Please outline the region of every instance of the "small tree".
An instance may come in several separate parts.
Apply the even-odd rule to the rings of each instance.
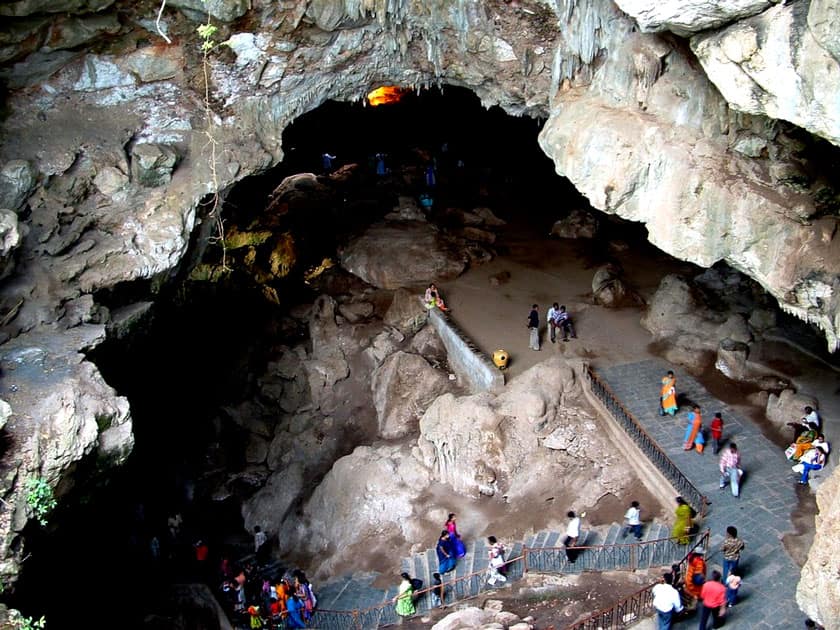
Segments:
[[[57,502],[54,496],[53,489],[45,479],[38,477],[32,477],[27,480],[26,485],[27,496],[26,497],[27,504],[31,507],[37,520],[42,526],[46,526],[47,522],[47,514],[57,506]]]
[[[12,609],[9,615],[9,621],[12,627],[18,630],[45,630],[46,626],[46,620],[42,615],[38,620],[31,617],[24,617],[19,611]]]

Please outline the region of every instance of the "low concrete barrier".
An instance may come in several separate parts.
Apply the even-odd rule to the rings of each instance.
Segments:
[[[434,328],[443,342],[447,352],[450,365],[459,378],[469,383],[470,388],[475,391],[498,390],[504,387],[505,382],[504,373],[495,366],[490,358],[474,345],[470,339],[443,313],[437,309],[428,310],[430,323]]]

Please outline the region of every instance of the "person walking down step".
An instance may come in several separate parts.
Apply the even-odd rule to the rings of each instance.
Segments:
[[[573,511],[569,511],[566,516],[570,519],[567,526],[566,535],[564,541],[565,551],[567,558],[570,563],[574,563],[579,555],[580,551],[576,546],[580,536],[581,518]]]
[[[464,557],[466,554],[466,549],[457,530],[456,517],[455,513],[449,513],[445,526],[450,536],[455,553],[455,557],[459,559]]]
[[[399,623],[402,623],[403,618],[412,616],[416,613],[416,609],[413,598],[414,590],[411,583],[411,579],[408,573],[404,572],[401,575],[401,581],[398,589],[398,593],[393,601],[397,615],[400,617]]]
[[[673,371],[669,370],[666,375],[661,381],[659,415],[663,416],[667,414],[674,416],[678,409],[676,392],[675,388],[676,380]]]
[[[652,592],[652,604],[657,613],[658,625],[658,630],[671,630],[674,615],[680,613],[683,609],[683,607],[679,593],[673,586],[673,576],[669,573],[664,573],[658,584],[653,587]]]
[[[439,573],[445,574],[455,569],[457,561],[454,548],[448,530],[442,530],[436,546],[436,552],[439,564]]]
[[[678,544],[685,545],[689,544],[692,527],[693,510],[681,496],[677,496],[676,499],[677,506],[675,510],[675,522],[671,534],[673,538],[677,538]]]
[[[728,447],[722,452],[719,463],[720,477],[719,489],[723,490],[728,482],[730,485],[732,496],[739,497],[740,489],[740,483],[742,472],[740,466],[741,464],[740,453],[735,443],[730,443]]]
[[[539,321],[538,306],[537,304],[533,304],[527,320],[527,326],[529,330],[529,348],[536,351],[540,351],[539,330]]]
[[[508,580],[503,573],[505,565],[505,549],[502,543],[497,540],[495,536],[489,536],[487,539],[489,547],[488,550],[488,567],[487,572],[488,576],[487,583],[494,586],[498,580],[503,583]]]
[[[640,505],[638,501],[632,501],[630,506],[624,516],[624,527],[622,531],[621,537],[626,538],[627,534],[632,530],[637,541],[641,540],[642,536],[642,526],[640,518]]]

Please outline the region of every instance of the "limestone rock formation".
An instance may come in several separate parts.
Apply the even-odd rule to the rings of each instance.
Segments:
[[[664,3],[621,0],[621,7],[647,28],[695,34],[690,43],[703,68],[672,38],[644,32],[610,1],[535,3],[539,10],[520,11],[487,2],[383,2],[290,1],[280,11],[241,0],[171,0],[159,26],[155,23],[157,5],[94,0],[25,0],[2,5],[0,14],[12,18],[0,44],[0,74],[8,89],[0,139],[0,164],[27,165],[0,184],[4,207],[18,215],[18,247],[10,220],[3,224],[4,262],[13,248],[14,270],[0,289],[3,339],[14,339],[17,349],[47,347],[57,366],[79,366],[78,351],[98,345],[109,326],[94,297],[137,279],[155,286],[189,264],[190,241],[209,243],[215,221],[206,199],[284,159],[283,133],[292,121],[328,100],[353,100],[383,82],[412,87],[448,83],[472,89],[486,106],[498,105],[509,113],[547,119],[538,141],[556,166],[597,209],[646,224],[652,243],[670,254],[706,267],[722,260],[758,281],[787,311],[822,328],[831,349],[837,349],[840,326],[840,250],[836,210],[821,202],[822,184],[803,176],[808,152],[775,118],[785,119],[838,146],[838,38],[836,0],[768,5],[758,0]],[[376,258],[396,261],[383,270],[374,268],[371,249],[352,243],[341,263],[375,286],[394,288],[459,274],[467,263],[462,254],[452,255],[427,223],[402,221],[374,226]],[[335,332],[334,307],[323,306],[312,328],[313,354],[303,359],[313,405],[328,414],[343,402],[331,389],[350,381],[345,353],[324,352],[323,340]],[[60,408],[79,433],[73,442],[54,434],[46,449],[64,466],[95,450],[89,411],[97,405],[87,402]],[[113,424],[102,441],[117,462],[131,443],[128,412],[104,386],[97,395]],[[209,15],[220,22],[219,46],[203,64],[195,26]],[[490,488],[512,463],[506,457],[474,478],[461,471],[453,476],[473,488]],[[371,366],[382,361],[399,342],[393,332],[379,330],[367,345]],[[13,578],[22,548],[11,549],[8,524],[3,521],[2,578]],[[52,383],[33,377],[28,389],[34,399],[55,400]],[[711,353],[724,336],[746,343],[743,325],[732,321],[729,331],[716,330]],[[489,425],[507,427],[491,408],[474,414],[477,435],[485,413]],[[33,408],[16,396],[7,397],[15,416],[26,416]],[[31,471],[26,448],[13,461]],[[65,29],[52,27],[58,13],[67,13]],[[78,400],[72,387],[65,387],[66,400]],[[698,339],[681,333],[686,349]],[[209,77],[209,98],[205,100],[204,69]],[[95,321],[103,333],[87,333]],[[15,529],[25,520],[17,510]],[[549,417],[534,422],[548,428]],[[62,472],[50,469],[51,482]]]
[[[828,630],[837,628],[840,617],[840,584],[835,577],[840,571],[840,558],[837,547],[840,540],[840,475],[836,472],[821,484],[817,494],[816,534],[805,564],[802,569],[796,595],[798,605],[808,616],[824,626]]]
[[[650,301],[640,323],[658,340],[668,339],[672,344],[666,353],[669,359],[692,369],[704,363],[704,355],[717,353],[720,340],[725,339],[746,344],[752,340],[752,334],[744,317],[737,313],[720,312],[708,306],[694,283],[677,275],[668,275],[663,278],[658,289]]]
[[[804,407],[809,406],[818,411],[819,409],[818,401],[811,396],[796,393],[793,389],[785,389],[777,395],[771,394],[767,402],[766,411],[766,417],[777,427],[787,435],[786,424],[790,422],[798,422],[805,416]]]
[[[809,27],[809,2],[780,3],[758,15],[713,32],[699,34],[692,38],[691,45],[707,74],[731,105],[741,111],[790,121],[836,144],[840,144],[840,108],[834,87],[840,82],[840,56],[829,47],[837,43],[836,30],[832,36],[827,33],[828,6],[832,6],[835,14],[838,8],[837,2],[817,4],[814,21],[822,40]]]
[[[396,352],[387,358],[372,374],[371,389],[379,423],[379,436],[385,439],[393,439],[403,437],[417,431],[419,419],[430,403],[446,390],[449,382],[445,374],[435,369],[421,356],[404,352]]]
[[[431,280],[443,280],[457,277],[464,269],[466,265],[462,255],[452,246],[436,228],[426,222],[410,221],[382,223],[372,226],[361,236],[348,243],[340,255],[341,263],[344,268],[376,287],[390,289],[422,284]]]

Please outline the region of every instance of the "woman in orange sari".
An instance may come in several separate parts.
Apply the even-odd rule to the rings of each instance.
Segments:
[[[705,583],[706,569],[706,562],[704,558],[700,553],[693,552],[689,554],[683,589],[686,599],[691,598],[695,603],[699,597],[704,581]],[[691,604],[688,600],[685,604]]]
[[[684,438],[683,449],[687,451],[695,447],[695,440],[702,426],[702,419],[699,406],[695,405],[692,412],[689,412],[688,417],[689,422],[686,428]]]
[[[661,380],[660,401],[659,415],[669,414],[674,416],[678,408],[675,387],[676,380],[673,371],[668,371],[666,376]]]

